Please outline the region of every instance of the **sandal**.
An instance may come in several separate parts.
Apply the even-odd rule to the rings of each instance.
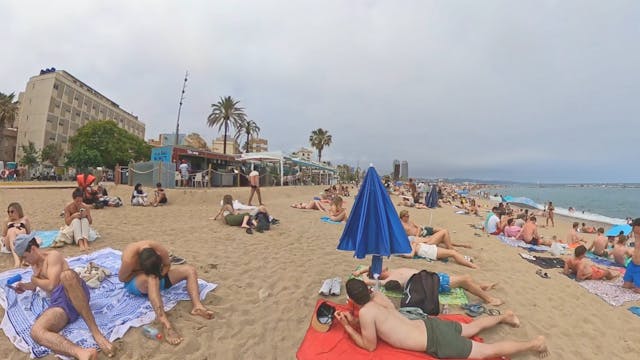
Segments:
[[[499,309],[495,309],[496,308],[492,309],[487,309],[485,310],[485,314],[492,316],[497,316],[501,315],[501,313]]]
[[[477,317],[485,313],[486,312],[486,308],[482,304],[478,303],[474,304],[463,304],[462,307],[465,311],[465,315],[466,314],[471,317]]]
[[[247,234],[253,234],[253,230],[251,228],[247,228],[246,231]]]
[[[550,277],[548,273],[543,271],[542,269],[538,269],[536,272],[537,275],[541,277],[541,278],[550,279]]]

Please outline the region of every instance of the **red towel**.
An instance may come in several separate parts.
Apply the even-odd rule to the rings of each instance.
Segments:
[[[353,342],[348,334],[339,323],[334,322],[329,331],[325,333],[319,332],[309,327],[301,344],[297,352],[296,356],[298,360],[324,359],[331,360],[341,359],[366,360],[381,360],[385,359],[404,360],[415,360],[436,359],[424,353],[404,350],[392,347],[386,343],[379,339],[375,351],[370,352],[359,347]],[[462,315],[440,315],[438,318],[457,321],[463,323],[468,323],[472,321],[472,318]],[[327,301],[338,310],[344,311],[348,310],[348,306]],[[312,314],[315,316],[316,310],[320,303],[326,300],[319,299]],[[481,338],[476,336],[472,338],[475,341],[482,342]],[[503,360],[509,358],[503,357],[495,360]]]

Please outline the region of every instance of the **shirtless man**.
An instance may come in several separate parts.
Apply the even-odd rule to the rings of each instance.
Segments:
[[[426,258],[430,260],[435,260],[453,257],[456,262],[461,265],[476,269],[479,267],[473,263],[471,257],[465,256],[461,254],[454,249],[441,248],[433,244],[428,244],[419,241],[420,238],[409,236],[410,243],[412,251],[408,254],[400,255],[406,258],[413,258],[415,255]]]
[[[578,222],[574,222],[572,225],[572,229],[570,229],[568,234],[567,235],[567,244],[571,244],[579,242],[585,242],[583,238],[578,237],[578,232],[577,230],[580,224]]]
[[[588,250],[599,256],[606,257],[609,255],[606,250],[608,243],[608,239],[604,235],[604,228],[601,227],[597,229],[597,234],[596,238],[589,247]]]
[[[632,226],[632,233],[635,240],[634,249],[631,258],[631,260],[627,266],[625,274],[623,278],[623,287],[625,288],[634,289],[632,290],[640,294],[640,218],[635,218],[630,225]]]
[[[252,207],[251,202],[255,193],[257,193],[258,198],[259,202],[259,205],[263,205],[261,198],[261,194],[259,184],[260,180],[260,176],[258,171],[254,170],[250,172],[249,176],[248,176],[251,188],[250,196],[247,205]]]
[[[407,210],[402,210],[399,214],[403,228],[404,228],[407,235],[416,237],[415,241],[435,245],[442,244],[448,249],[453,249],[454,246],[460,247],[471,248],[471,245],[452,243],[450,234],[448,230],[440,228],[435,228],[427,226],[423,227],[418,226],[415,222],[409,220],[409,214]]]
[[[479,318],[468,324],[446,321],[433,317],[422,320],[409,320],[398,312],[391,301],[384,294],[374,291],[371,295],[367,286],[361,279],[349,279],[346,284],[346,288],[349,298],[355,303],[360,306],[359,317],[355,318],[350,312],[337,311],[335,315],[357,346],[369,351],[374,351],[377,346],[378,337],[392,346],[400,349],[423,352],[438,358],[483,358],[507,356],[526,351],[536,351],[541,356],[549,355],[544,336],[524,342],[504,341],[493,344],[480,343],[467,339],[481,331],[503,323],[517,328],[520,324],[518,317],[511,311],[505,311],[503,315]],[[355,330],[359,327],[360,331]]]
[[[122,263],[119,273],[119,280],[125,284],[125,288],[129,293],[139,296],[148,296],[158,319],[164,327],[165,338],[171,345],[178,345],[183,339],[173,328],[164,311],[161,295],[161,290],[168,289],[173,285],[183,280],[187,280],[187,291],[193,304],[192,315],[197,315],[210,320],[215,316],[213,312],[204,307],[199,298],[199,290],[197,274],[195,268],[190,265],[179,265],[172,267],[168,251],[165,247],[154,241],[140,241],[127,245],[122,254]]]
[[[490,296],[486,291],[492,289],[497,285],[496,283],[486,284],[478,284],[468,274],[462,275],[453,275],[437,272],[440,282],[439,293],[446,293],[450,292],[452,288],[460,287],[476,296],[480,298],[486,303],[493,306],[498,306],[503,304],[503,300]],[[385,267],[379,277],[380,282],[387,290],[394,291],[402,291],[410,277],[420,271],[412,268],[401,268],[391,269]],[[367,273],[368,275],[363,277],[365,283],[372,286],[377,284],[369,272],[368,267],[352,273],[355,277]]]
[[[57,354],[75,357],[82,360],[87,359],[98,359],[97,349],[92,348],[83,348],[73,343],[59,333],[67,325],[74,322],[80,317],[84,320],[97,344],[105,354],[111,358],[114,354],[114,349],[112,345],[102,333],[98,327],[89,305],[90,292],[85,282],[69,266],[62,254],[54,250],[41,251],[36,238],[28,239],[22,238],[16,242],[15,252],[25,261],[31,265],[33,273],[30,283],[17,283],[14,288],[18,294],[28,291],[34,291],[39,287],[50,295],[50,305],[36,320],[31,329],[31,337],[39,344],[50,349]]]
[[[575,248],[574,257],[566,259],[563,273],[567,275],[575,273],[577,281],[588,280],[599,280],[603,279],[610,280],[619,276],[619,274],[593,264],[586,258],[587,249],[583,244]]]
[[[617,240],[615,244],[611,254],[615,262],[619,265],[626,266],[627,259],[633,257],[633,249],[626,246],[627,237],[624,235],[620,235]]]
[[[531,216],[524,225],[521,230],[516,239],[522,240],[528,244],[535,245],[545,245],[550,246],[552,242],[542,239],[537,230],[536,220],[535,216]]]

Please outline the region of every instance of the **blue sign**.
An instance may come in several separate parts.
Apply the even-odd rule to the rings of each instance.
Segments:
[[[169,163],[171,162],[172,150],[172,146],[165,146],[163,147],[153,148],[151,154],[151,161],[159,161]]]

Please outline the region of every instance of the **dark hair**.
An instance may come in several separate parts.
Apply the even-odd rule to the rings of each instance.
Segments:
[[[507,221],[507,225],[511,226],[513,224],[514,220],[513,218],[509,218]]]
[[[346,283],[346,290],[349,297],[351,299],[357,304],[362,306],[363,305],[370,301],[370,297],[369,290],[366,284],[361,279],[351,278]]]
[[[134,190],[139,190],[139,189],[142,185],[141,183],[137,183],[134,188]]]
[[[156,187],[161,187],[162,185],[159,181],[157,184],[156,182]]]
[[[28,243],[26,249],[25,247],[25,252],[31,252],[31,248],[34,246],[38,248],[40,248],[40,246],[36,238],[37,237],[33,237]]]
[[[572,225],[573,228],[577,228],[579,225],[579,223],[578,222],[574,222]]]
[[[531,216],[530,219],[530,221],[536,222],[536,217],[535,216]]]
[[[223,205],[233,205],[233,199],[231,195],[228,194],[223,196]]]
[[[386,282],[384,286],[385,290],[389,291],[400,292],[398,291],[403,291],[403,288],[399,281],[395,280],[391,280],[387,282]]]
[[[624,245],[626,242],[628,238],[626,237],[628,236],[623,235],[619,235],[619,237],[617,241],[618,244]]]
[[[145,248],[140,252],[139,257],[139,263],[141,268],[146,275],[154,275],[161,278],[162,259],[158,253],[154,249],[150,248]]]
[[[72,199],[75,199],[79,197],[83,199],[84,191],[81,187],[76,187],[72,193]]]
[[[604,229],[603,227],[599,227],[597,230],[598,233],[602,233],[602,234],[604,233]]]
[[[577,246],[574,252],[575,257],[579,257],[585,255],[587,251],[586,247],[583,245]]]

